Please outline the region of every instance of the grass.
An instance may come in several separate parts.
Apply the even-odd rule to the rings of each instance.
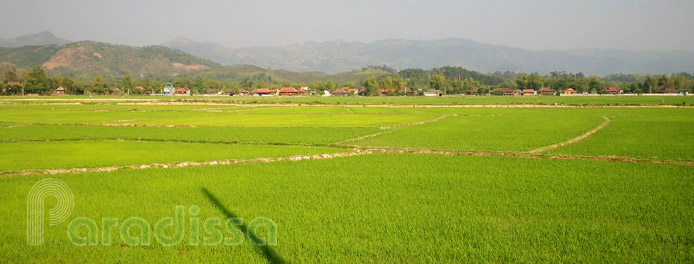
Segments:
[[[157,262],[188,263],[192,262],[291,263],[380,263],[384,262],[429,263],[639,262],[694,263],[694,195],[693,166],[631,162],[488,156],[454,156],[407,154],[366,154],[339,158],[176,168],[126,169],[108,172],[0,177],[0,231],[0,262]],[[156,163],[287,156],[351,151],[350,144],[379,147],[521,152],[566,141],[598,126],[608,117],[611,124],[584,140],[545,153],[575,156],[619,156],[660,160],[692,160],[693,108],[458,108],[305,106],[151,105],[87,104],[79,105],[48,105],[28,104],[0,104],[0,173],[9,170],[120,166]],[[186,237],[179,245],[128,246],[115,231],[110,245],[76,246],[69,241],[66,232],[68,222],[78,217],[92,218],[102,227],[101,218],[116,217],[121,225],[128,217],[141,217],[153,225],[160,219],[172,216],[177,205],[200,207],[199,219],[241,217],[246,225],[256,217],[268,217],[278,225],[278,245],[258,248],[247,240],[236,246],[190,245],[190,211],[186,211]],[[39,179],[55,177],[68,185],[75,197],[75,207],[67,222],[54,226],[45,225],[45,245],[27,246],[27,194]],[[404,104],[409,101],[449,103],[454,99],[490,102],[504,98],[378,98],[358,102],[377,103],[377,99]],[[156,127],[106,126],[101,123],[148,124]],[[337,142],[382,132],[375,136],[346,143]],[[55,198],[46,198],[46,211],[57,203]],[[436,122],[412,124],[452,114]],[[615,99],[610,104],[623,103],[621,97],[598,97]],[[334,97],[326,100],[352,100]]]
[[[690,166],[639,164],[490,157],[453,157],[401,154],[397,155],[373,155],[327,160],[173,169],[161,169],[55,176],[69,185],[75,195],[76,204],[72,217],[82,216],[91,218],[140,216],[151,222],[172,215],[176,205],[201,207],[200,219],[224,216],[202,189],[206,189],[227,210],[245,219],[263,216],[273,219],[278,225],[279,241],[273,250],[286,261],[300,263],[339,262],[691,262],[694,257],[694,249],[691,245],[694,197],[690,194],[693,184],[689,179],[694,171]],[[2,208],[6,221],[0,222],[4,238],[0,246],[6,261],[33,261],[83,262],[98,259],[120,262],[141,261],[192,262],[223,261],[261,263],[267,261],[247,241],[240,246],[192,246],[185,243],[172,247],[157,246],[128,247],[115,235],[111,246],[75,247],[67,239],[65,233],[66,223],[46,228],[46,246],[29,247],[25,245],[24,208],[27,190],[41,177],[0,178]]]
[[[242,145],[187,143],[120,141],[64,141],[58,142],[4,143],[0,143],[0,171],[34,169],[85,168],[178,162],[193,161],[207,161],[229,159],[246,159],[262,157],[277,157],[314,154],[342,152],[346,150],[332,148],[320,147],[257,145]],[[37,153],[46,153],[38,156]]]
[[[356,142],[354,143],[361,146],[396,147],[420,148],[429,149],[446,149],[484,151],[526,151],[563,141],[576,137],[598,125],[604,121],[597,112],[572,109],[545,109],[541,111],[534,109],[466,109],[451,112],[457,112],[458,116],[447,118],[437,122],[416,126],[401,128],[394,132]]]
[[[608,128],[581,142],[552,151],[552,153],[571,155],[596,156],[621,156],[641,158],[678,160],[694,160],[694,152],[691,147],[694,146],[694,137],[690,132],[694,131],[694,117],[689,109],[665,109],[658,111],[649,111],[642,109],[636,110],[613,110],[612,122]]]
[[[76,140],[91,139],[168,140],[195,141],[215,143],[215,142],[270,143],[309,144],[329,144],[364,135],[379,132],[378,128],[358,127],[277,127],[270,129],[263,127],[126,127],[55,125],[31,125],[18,127],[0,129],[0,139],[5,142],[35,140]]]

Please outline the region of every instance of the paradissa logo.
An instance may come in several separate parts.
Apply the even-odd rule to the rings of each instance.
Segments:
[[[187,231],[190,245],[240,245],[247,236],[252,243],[259,246],[270,245],[277,245],[277,226],[271,219],[260,217],[254,219],[246,226],[241,218],[229,218],[224,221],[218,217],[207,218],[202,221],[198,216],[200,208],[194,205],[187,209],[189,216],[186,222],[186,213],[185,206],[175,206],[174,216],[159,219],[153,226],[145,219],[138,217],[130,217],[121,222],[116,218],[101,218],[101,229],[95,220],[85,217],[77,217],[70,222],[67,229],[67,236],[73,244],[81,246],[88,245],[111,245],[113,232],[118,232],[123,242],[130,246],[146,246],[152,244],[152,235],[159,244],[166,246],[175,246],[183,241]],[[58,205],[49,211],[49,224],[56,225],[63,221],[69,216],[72,209],[72,193],[65,183],[56,179],[44,179],[35,184],[30,193],[28,201],[28,245],[43,245],[43,200],[48,196],[54,196],[58,201]],[[259,231],[266,236],[259,236]]]

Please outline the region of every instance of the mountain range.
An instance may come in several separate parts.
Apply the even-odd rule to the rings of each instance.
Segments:
[[[321,80],[342,72],[351,72],[369,65],[386,65],[396,69],[419,68],[427,69],[445,66],[458,66],[481,72],[510,71],[546,74],[552,71],[581,72],[590,75],[605,75],[615,73],[663,74],[694,71],[694,51],[640,51],[601,49],[554,51],[534,51],[498,45],[491,45],[465,39],[453,38],[434,40],[403,40],[393,39],[376,41],[368,43],[343,41],[311,42],[271,47],[253,47],[231,48],[211,42],[199,42],[181,37],[160,45],[141,47],[136,47],[88,41],[73,42],[56,36],[50,32],[46,31],[9,39],[0,39],[0,62],[14,64],[21,67],[42,65],[57,73],[73,75],[102,73],[106,76],[115,76],[130,73],[134,75],[168,77],[204,70],[215,69],[218,74],[233,74],[237,72],[258,74],[271,72],[276,75],[288,76],[298,72],[310,72],[299,79],[311,76]],[[235,67],[222,67],[229,64]]]
[[[241,64],[257,65],[261,67],[294,71],[315,71],[333,73],[349,71],[369,65],[386,65],[397,69],[416,68],[427,69],[444,66],[459,66],[481,72],[507,71],[548,73],[552,71],[582,72],[591,75],[604,75],[616,73],[637,73],[652,74],[694,71],[694,51],[642,51],[607,49],[568,50],[564,51],[534,51],[498,45],[485,44],[466,39],[454,38],[435,40],[409,40],[395,39],[381,40],[368,43],[340,41],[314,42],[272,47],[257,47],[227,48],[218,44],[207,42],[197,42],[184,38],[178,38],[162,45],[228,65]]]
[[[55,36],[52,32],[48,31],[42,31],[44,32],[35,33],[7,39],[0,38],[0,47],[14,48],[19,47],[26,46],[45,45],[49,45],[53,44],[58,45],[63,45],[71,42],[69,40]]]

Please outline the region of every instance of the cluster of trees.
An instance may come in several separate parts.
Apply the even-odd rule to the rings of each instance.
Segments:
[[[168,80],[159,80],[143,78],[136,78],[127,73],[122,78],[107,80],[103,75],[95,74],[92,81],[79,81],[66,76],[48,76],[43,68],[39,66],[26,70],[9,65],[0,66],[2,84],[19,81],[24,85],[24,93],[49,94],[59,87],[65,88],[67,94],[120,94],[126,92],[130,94],[159,93],[165,85],[190,88],[194,94],[217,92],[226,92],[237,93],[240,89],[251,90],[262,88],[277,89],[283,87],[296,87],[306,86],[315,91],[332,90],[342,87],[349,87],[355,89],[364,89],[366,95],[379,95],[383,93],[391,95],[416,94],[423,91],[436,90],[443,94],[463,94],[472,90],[479,94],[485,94],[494,88],[530,89],[537,90],[544,87],[560,92],[572,88],[580,92],[601,93],[608,87],[618,87],[629,93],[656,93],[668,88],[692,92],[694,88],[694,75],[689,73],[681,73],[666,75],[617,74],[601,77],[555,71],[543,76],[537,73],[498,72],[487,74],[467,70],[461,67],[442,67],[429,70],[417,69],[406,69],[398,71],[386,66],[371,66],[364,68],[362,72],[376,71],[382,73],[377,76],[366,74],[364,80],[340,83],[331,80],[300,83],[278,80],[264,73],[242,78],[235,76],[210,76],[178,77]],[[20,94],[20,89],[4,85],[3,94]]]
[[[509,88],[528,89],[532,89],[537,90],[542,87],[546,87],[559,92],[572,88],[578,92],[601,93],[605,93],[607,87],[614,87],[623,89],[626,93],[657,93],[669,88],[691,92],[694,88],[694,75],[685,72],[668,75],[648,75],[644,76],[637,74],[619,74],[609,75],[602,78],[594,76],[588,77],[581,73],[575,74],[555,71],[545,76],[541,76],[537,73],[529,74],[517,74],[515,86],[511,83]]]

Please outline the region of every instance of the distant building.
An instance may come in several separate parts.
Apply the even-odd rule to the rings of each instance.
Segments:
[[[176,89],[175,88],[174,86],[170,85],[163,87],[163,93],[166,95],[174,94]]]
[[[468,89],[470,90],[466,91],[466,95],[473,95],[478,94],[476,93],[480,90],[478,89]]]
[[[564,93],[567,94],[576,94],[577,92],[577,91],[571,88],[569,88],[565,90]]]
[[[609,87],[606,89],[609,94],[619,94],[623,93],[623,89],[618,88],[614,87]]]
[[[524,89],[523,88],[522,93],[524,96],[527,95],[536,95],[535,90],[531,89]]]
[[[190,95],[190,89],[186,88],[176,88],[175,91],[176,94],[186,95]]]
[[[491,92],[491,94],[496,95],[514,95],[514,90],[510,88],[494,88]]]
[[[275,94],[275,90],[270,90],[266,88],[259,88],[261,89],[254,90],[253,93],[256,96],[274,96]]]
[[[666,88],[662,90],[661,89],[660,93],[664,93],[673,94],[679,93],[679,90],[678,90],[674,88]]]
[[[295,96],[299,95],[299,91],[297,89],[290,87],[285,87],[285,88],[280,89],[278,94],[281,96]]]
[[[56,90],[56,94],[66,94],[66,89],[62,87],[58,87]]]
[[[424,91],[423,94],[424,96],[433,97],[440,96],[442,95],[439,90],[427,90],[429,91]]]
[[[550,89],[551,88],[544,87],[539,90],[540,94],[545,95],[555,95],[556,93],[555,91]]]
[[[337,88],[339,89],[335,89],[332,93],[333,96],[345,96],[349,93],[348,92],[345,88]],[[348,86],[347,89],[349,89]]]

